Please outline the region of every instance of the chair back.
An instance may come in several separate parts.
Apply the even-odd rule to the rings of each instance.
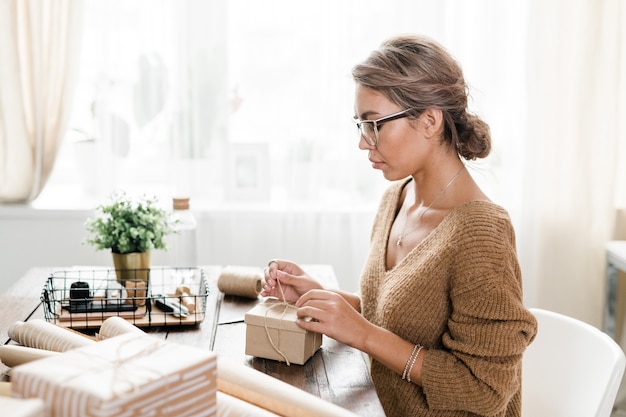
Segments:
[[[536,316],[538,323],[538,332],[534,341],[527,349],[523,358],[522,391],[522,417],[609,417],[623,376],[626,358],[622,349],[612,338],[595,327],[574,318],[554,312],[533,308],[529,310]]]

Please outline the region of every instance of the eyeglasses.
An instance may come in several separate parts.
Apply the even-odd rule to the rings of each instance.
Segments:
[[[379,139],[379,126],[386,122],[410,116],[407,113],[415,108],[409,108],[399,112],[374,120],[359,120],[358,118],[354,117],[353,121],[358,129],[360,134],[370,146],[376,146]]]

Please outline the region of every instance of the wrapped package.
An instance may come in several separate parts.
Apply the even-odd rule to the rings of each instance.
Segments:
[[[164,340],[148,335],[130,333],[113,337],[91,345],[13,368],[11,377],[13,396],[21,398],[41,398],[44,402],[49,416],[54,417],[158,416],[216,416],[217,366],[216,355],[212,352]]]
[[[259,303],[245,314],[246,332],[246,355],[303,365],[319,349],[322,343],[322,334],[307,331],[296,325],[297,313],[297,308],[293,305],[273,299],[267,299],[263,303]]]

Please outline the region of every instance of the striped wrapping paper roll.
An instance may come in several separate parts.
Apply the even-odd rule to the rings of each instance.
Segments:
[[[11,339],[24,346],[40,349],[62,352],[81,347],[92,345],[95,341],[88,337],[68,329],[63,328],[40,319],[34,319],[26,322],[15,322],[8,330],[8,335]]]
[[[117,316],[113,316],[108,318],[103,322],[97,335],[95,339],[100,340],[129,333],[141,335],[145,334],[145,332],[123,318]]]

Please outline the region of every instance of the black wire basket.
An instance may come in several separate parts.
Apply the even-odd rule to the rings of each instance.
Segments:
[[[65,327],[76,329],[97,329],[109,317],[120,316],[140,328],[178,326],[196,326],[204,320],[209,292],[208,281],[204,270],[199,268],[165,268],[158,268],[125,270],[105,269],[74,269],[54,272],[48,278],[42,292],[41,297],[46,321]]]

